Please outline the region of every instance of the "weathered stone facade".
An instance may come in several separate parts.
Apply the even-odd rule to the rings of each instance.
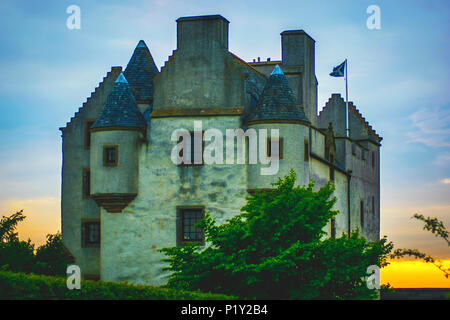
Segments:
[[[177,47],[159,72],[145,43],[140,41],[124,73],[120,67],[113,67],[93,94],[62,131],[63,144],[62,199],[62,230],[64,243],[85,277],[113,281],[127,280],[135,283],[164,284],[167,277],[159,248],[180,245],[179,234],[183,224],[179,214],[180,208],[194,208],[209,212],[220,224],[239,213],[247,195],[255,189],[265,189],[292,169],[296,171],[299,184],[304,185],[314,179],[317,189],[331,179],[335,182],[338,214],[334,223],[336,236],[360,227],[363,235],[372,240],[379,238],[380,187],[379,182],[379,149],[381,139],[361,115],[353,104],[349,103],[350,137],[345,134],[345,103],[340,96],[333,94],[321,113],[317,116],[317,81],[315,75],[314,40],[301,30],[282,32],[282,61],[246,63],[228,51],[228,21],[220,16],[181,17],[177,22]],[[282,152],[277,175],[261,175],[262,164],[226,164],[176,165],[171,161],[171,151],[177,143],[170,138],[176,129],[194,130],[194,121],[201,121],[203,130],[217,129],[225,135],[226,129],[278,129]],[[331,221],[325,230],[331,234]]]

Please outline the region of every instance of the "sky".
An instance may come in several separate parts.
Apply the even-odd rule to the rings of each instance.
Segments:
[[[223,1],[185,0],[125,1],[47,1],[1,0],[0,5],[0,68],[2,72],[0,84],[0,215],[8,215],[22,208],[27,218],[19,228],[19,236],[41,245],[45,240],[45,235],[60,230],[61,138],[58,128],[66,124],[113,65],[125,67],[140,38],[146,42],[158,67],[162,66],[176,47],[176,19],[183,16],[220,14],[229,20],[229,50],[248,62],[256,58],[281,60],[281,31],[303,28],[316,42],[316,74],[318,81],[318,103],[320,111],[332,93],[346,93],[343,79],[328,76],[333,67],[348,59],[349,85],[349,99],[383,138],[381,150],[381,236],[386,235],[398,247],[417,248],[443,260],[450,260],[450,251],[445,242],[422,230],[422,224],[410,218],[415,213],[440,218],[448,228],[450,224],[450,75],[450,2],[430,0],[410,1],[349,0],[283,1]],[[400,270],[413,270],[410,279],[419,271],[421,275],[436,273],[433,266],[415,267],[412,261],[390,266],[393,271],[384,273],[388,279],[399,279]],[[70,15],[66,11],[70,5],[80,6],[81,29],[68,29],[65,22]],[[370,4],[380,7],[381,28],[370,30],[365,22],[372,15],[366,12]],[[433,286],[450,286],[450,280],[444,280]],[[414,283],[406,279],[401,286]]]

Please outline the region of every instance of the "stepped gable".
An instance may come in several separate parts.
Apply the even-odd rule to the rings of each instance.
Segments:
[[[253,111],[248,117],[246,121],[248,123],[258,121],[276,121],[276,120],[309,122],[303,111],[299,105],[280,67],[277,65],[273,70],[264,88],[256,106]]]
[[[376,131],[362,115],[360,111],[355,106],[352,101],[348,102],[349,113],[353,112],[356,116],[364,125],[367,129],[369,134],[369,138],[371,138],[372,137],[374,142],[379,143],[381,142],[383,138],[379,135]],[[334,92],[330,98],[329,98],[328,102],[325,106],[319,113],[319,119],[321,115],[328,107],[328,103],[329,103],[333,100],[341,100],[340,102],[344,104],[345,104],[345,100],[342,98],[340,94],[335,93]]]
[[[117,79],[104,107],[97,120],[91,127],[91,129],[100,129],[131,128],[144,129],[146,125],[145,119],[139,110],[135,99],[130,87],[122,72]]]
[[[122,71],[122,66],[115,66],[111,68],[111,69],[95,89],[74,115],[71,117],[69,122],[67,122],[65,127],[60,127],[59,130],[64,134],[65,130],[70,128],[74,120],[80,118],[86,111],[90,109],[92,103],[98,99],[101,99],[105,92],[105,88],[109,86],[110,83],[115,81]]]
[[[362,115],[360,111],[354,105],[352,101],[349,101],[348,104],[349,112],[353,112],[362,123],[364,123],[364,124],[367,129],[369,134],[369,138],[373,138],[375,143],[379,143],[381,142],[383,138],[377,134],[377,133],[369,123]]]
[[[138,103],[152,103],[153,99],[154,86],[153,85],[153,78],[158,72],[158,70],[151,54],[147,46],[143,40],[140,40],[134,51],[132,56],[124,72],[124,75],[127,80]]]

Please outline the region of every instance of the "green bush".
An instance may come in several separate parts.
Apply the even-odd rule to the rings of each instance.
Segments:
[[[0,299],[34,299],[55,300],[62,299],[66,300],[71,299],[79,300],[102,299],[134,299],[157,300],[218,300],[233,299],[233,297],[217,294],[170,289],[145,285],[134,285],[126,283],[117,283],[100,281],[82,280],[80,290],[75,289],[69,290],[66,285],[66,278],[22,273],[16,273],[8,271],[0,271]]]
[[[369,289],[364,279],[367,275],[367,267],[371,265],[384,266],[392,245],[384,238],[379,241],[370,242],[355,232],[335,238],[325,238],[324,228],[333,216],[339,213],[332,208],[337,199],[333,197],[334,187],[330,182],[315,192],[313,182],[307,186],[295,186],[296,176],[293,170],[289,175],[275,184],[275,190],[258,192],[247,198],[247,204],[242,208],[241,213],[218,226],[209,214],[197,225],[203,229],[208,246],[202,248],[198,245],[183,246],[161,249],[168,256],[165,260],[169,262],[167,269],[172,272],[169,277],[168,288],[209,291],[246,298],[268,299],[377,299],[377,291]]]

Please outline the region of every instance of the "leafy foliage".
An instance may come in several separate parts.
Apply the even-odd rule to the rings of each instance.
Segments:
[[[17,224],[25,219],[23,211],[19,211],[8,217],[2,217],[0,220],[0,267],[3,269],[17,270],[18,271],[29,272],[33,271],[34,265],[34,246],[30,240],[26,241],[20,241],[18,237],[18,233],[16,232]]]
[[[58,277],[0,271],[0,299],[78,299],[126,299],[171,300],[192,300],[196,299],[200,300],[233,299],[233,297],[222,295],[207,293],[178,290],[142,285],[135,285],[124,283],[115,283],[99,281],[82,280],[80,290],[69,290],[66,285],[66,279],[62,277]]]
[[[3,216],[0,220],[0,242],[5,243],[3,242],[8,242],[18,240],[18,233],[16,232],[15,231],[19,222],[24,220],[26,218],[23,214],[23,210],[20,211],[15,213],[8,217]]]
[[[444,273],[445,278],[450,278],[450,268],[444,267],[443,263],[429,255],[420,251],[416,249],[397,249],[390,255],[391,259],[400,259],[406,256],[415,257],[413,258],[422,260],[427,263],[431,263]],[[442,238],[450,247],[449,234],[442,221],[441,221],[436,218],[426,217],[420,214],[414,214],[412,218],[414,218],[420,221],[424,222],[423,230],[429,231],[437,237]]]
[[[392,246],[384,237],[381,241],[370,242],[359,236],[357,231],[339,238],[324,239],[324,228],[330,219],[338,213],[332,209],[336,200],[332,195],[335,188],[330,182],[315,192],[313,182],[304,187],[295,186],[296,176],[292,170],[289,175],[274,184],[275,190],[258,192],[247,198],[247,204],[241,209],[241,213],[218,226],[208,213],[198,225],[203,228],[208,245],[205,249],[197,245],[182,246],[162,249],[168,257],[169,266],[165,269],[172,271],[167,286],[174,288],[218,292],[247,298],[268,299],[368,299],[376,297],[377,292],[368,289],[364,279],[368,265],[384,266]]]
[[[413,217],[414,218],[418,220],[422,221],[425,223],[423,229],[424,230],[430,231],[432,233],[437,237],[439,237],[446,241],[449,246],[450,246],[450,242],[448,238],[449,237],[449,233],[447,229],[445,227],[442,221],[441,221],[436,218],[427,217],[427,218],[420,214],[414,214]]]
[[[23,241],[19,240],[16,230],[17,224],[26,218],[21,210],[9,216],[3,216],[0,221],[0,268],[3,270],[9,270],[19,272],[31,272],[50,275],[65,275],[65,271],[67,266],[66,259],[62,244],[62,238],[60,233],[47,235],[47,243],[37,248],[36,252],[31,240]]]
[[[62,236],[59,232],[53,235],[48,233],[47,237],[47,242],[36,250],[36,273],[50,275],[58,275],[62,276],[66,274],[67,262],[66,254],[63,249]]]

